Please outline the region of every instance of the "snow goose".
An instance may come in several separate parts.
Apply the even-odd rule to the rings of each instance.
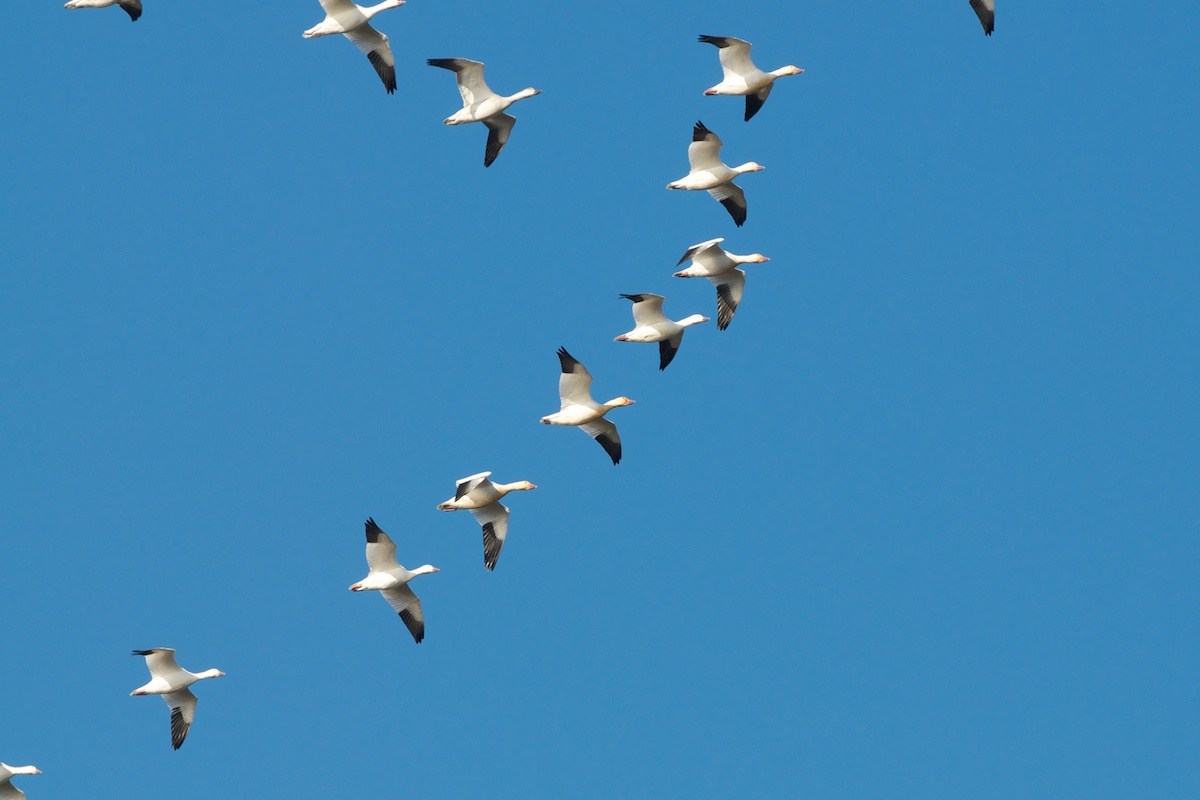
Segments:
[[[509,509],[498,501],[510,491],[536,490],[537,486],[528,481],[509,483],[493,483],[488,478],[492,472],[483,472],[457,480],[455,496],[437,506],[439,510],[451,512],[462,509],[469,510],[482,527],[485,568],[493,570],[506,538],[509,514]]]
[[[581,427],[583,431],[596,440],[610,456],[614,465],[620,463],[622,451],[620,438],[614,424],[603,417],[612,408],[634,404],[634,400],[621,396],[602,404],[596,403],[590,393],[592,377],[586,368],[569,354],[564,348],[560,347],[557,353],[560,360],[562,373],[559,380],[559,391],[561,403],[560,411],[540,419],[543,424]]]
[[[489,130],[485,153],[484,166],[489,168],[509,138],[516,119],[502,112],[516,101],[539,94],[542,90],[526,88],[510,96],[500,96],[491,91],[484,80],[484,63],[463,58],[448,58],[444,59],[428,59],[426,64],[455,72],[458,87],[464,107],[443,121],[447,125],[458,125],[481,121]]]
[[[200,680],[225,676],[223,672],[213,668],[200,673],[192,673],[179,667],[175,660],[175,650],[170,648],[156,648],[145,650],[133,650],[133,655],[144,656],[152,679],[146,684],[132,692],[130,696],[161,695],[170,709],[172,747],[177,750],[182,746],[194,719],[197,698],[188,687]]]
[[[644,293],[640,294],[623,294],[619,296],[633,301],[632,311],[636,327],[629,332],[616,337],[614,341],[622,342],[659,343],[660,363],[660,371],[665,369],[674,358],[681,344],[684,331],[686,327],[709,321],[709,318],[698,314],[694,314],[676,322],[668,319],[661,310],[665,297],[655,294]]]
[[[394,93],[397,86],[395,76],[395,60],[387,37],[370,26],[369,20],[382,11],[403,6],[407,0],[385,0],[377,5],[366,7],[359,6],[349,0],[319,0],[327,16],[322,22],[303,33],[303,38],[314,38],[341,33],[365,54],[383,82],[387,93]]]
[[[719,154],[723,142],[699,121],[694,125],[693,140],[688,149],[690,171],[688,175],[667,185],[666,189],[695,190],[706,190],[728,210],[736,225],[742,226],[747,216],[747,206],[743,190],[731,181],[740,174],[762,170],[765,168],[753,161],[731,168],[721,162]]]
[[[732,254],[722,249],[719,244],[724,238],[717,238],[691,246],[676,264],[678,266],[689,259],[693,260],[693,265],[673,275],[681,278],[705,277],[716,286],[718,307],[718,330],[725,330],[729,325],[742,297],[745,283],[745,272],[737,268],[738,264],[768,262],[770,258],[758,253],[744,256]]]
[[[130,17],[132,21],[137,21],[142,14],[142,5],[140,0],[71,0],[63,6],[68,9],[81,8],[98,8],[119,5]]]
[[[994,30],[994,0],[969,0],[971,6],[977,15],[984,29],[985,35],[990,36]]]
[[[22,800],[25,796],[24,792],[11,785],[10,779],[15,775],[35,775],[42,774],[42,771],[34,766],[10,766],[0,761],[0,800]]]
[[[365,522],[366,546],[366,557],[369,567],[369,574],[362,580],[348,587],[353,592],[378,590],[398,614],[418,644],[424,638],[424,617],[419,599],[407,584],[416,576],[440,572],[437,568],[427,564],[410,571],[399,564],[396,557],[396,544],[376,524],[372,517]]]
[[[802,74],[804,70],[794,66],[785,66],[770,72],[764,72],[755,66],[750,57],[751,43],[737,38],[700,35],[698,41],[716,46],[719,50],[719,58],[724,73],[722,81],[704,92],[706,96],[721,95],[746,96],[746,104],[744,120],[748,121],[761,109],[772,89],[775,80],[780,77]]]

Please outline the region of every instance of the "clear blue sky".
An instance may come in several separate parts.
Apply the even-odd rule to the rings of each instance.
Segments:
[[[824,2],[516,3],[417,0],[377,18],[397,54],[398,93],[387,97],[366,59],[345,40],[300,38],[323,15],[316,1],[237,4],[150,0],[136,25],[117,9],[69,11],[44,0],[0,28],[1,526],[0,759],[45,770],[20,782],[32,800],[170,792],[171,798],[381,796],[431,797],[1195,798],[1198,794],[1200,324],[1200,68],[1187,4],[1001,2],[995,35],[987,39],[966,1],[908,4]],[[763,252],[731,328],[694,327],[665,374],[654,347],[612,342],[632,325],[626,293],[664,293],[668,314],[716,313],[712,286],[670,277],[686,246],[719,235],[735,253]],[[618,468],[579,431],[537,425],[556,405],[560,344],[591,369],[598,398],[627,394],[639,403],[613,412],[626,449]],[[362,522],[370,515],[397,541],[401,563],[442,568],[414,584],[427,614],[427,641],[416,646],[381,598],[345,591],[366,573]],[[452,77],[425,58],[480,59],[495,90],[543,89],[513,109],[519,123],[501,157],[483,169],[484,128],[441,125],[460,105]],[[662,188],[686,172],[686,147],[697,118],[724,138],[726,160],[767,165],[743,180],[750,218],[740,230],[710,197]],[[131,648],[176,647],[182,666],[229,673],[199,686],[198,718],[182,751],[172,752],[163,702],[127,696],[147,675]],[[436,512],[456,478],[480,471],[541,486],[513,497],[510,537],[495,573],[483,570],[479,529],[469,515]],[[739,99],[701,96],[721,78],[715,50],[698,33],[748,38],[760,67],[801,65],[748,124]]]

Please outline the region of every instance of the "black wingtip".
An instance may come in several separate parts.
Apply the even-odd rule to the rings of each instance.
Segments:
[[[603,448],[610,457],[614,466],[620,463],[622,455],[622,446],[620,441],[612,439],[606,433],[596,437],[596,440]]]
[[[703,141],[708,134],[713,133],[700,121],[696,121],[693,132],[693,142]]]
[[[636,303],[640,302],[644,299],[644,295],[640,294],[620,294],[619,296],[622,298],[628,299]]]
[[[727,209],[737,227],[741,227],[745,222],[747,214],[747,209],[741,207],[731,198],[727,198],[719,202]]]
[[[138,656],[147,656],[153,653],[153,650],[133,650],[131,655]]]
[[[565,347],[560,347],[557,352],[559,358],[562,371],[565,375],[572,373],[574,366],[579,362],[566,351]]]
[[[367,543],[378,543],[379,535],[384,532],[379,527],[372,518],[368,518],[365,524],[365,532]]]
[[[424,636],[424,623],[416,618],[411,612],[406,609],[397,613],[402,621],[408,629],[414,640],[418,644],[422,643]]]

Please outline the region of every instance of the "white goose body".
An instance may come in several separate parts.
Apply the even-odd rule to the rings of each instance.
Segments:
[[[610,409],[635,404],[634,400],[621,396],[602,404],[595,401],[590,392],[592,377],[585,367],[568,353],[565,349],[560,347],[558,351],[562,373],[559,380],[559,390],[561,405],[560,411],[541,418],[543,424],[580,427],[603,447],[615,466],[620,462],[622,453],[621,441],[615,425],[603,417]]]
[[[379,591],[400,617],[417,643],[422,642],[424,635],[424,617],[419,599],[407,584],[418,575],[440,572],[437,568],[427,564],[411,571],[400,565],[397,560],[395,543],[378,526],[371,517],[365,522],[366,548],[366,557],[369,567],[369,574],[362,580],[350,586],[349,591]]]
[[[63,6],[68,9],[85,8],[100,8],[118,5],[129,15],[132,21],[137,21],[142,14],[142,7],[141,0],[71,0]]]
[[[444,511],[469,510],[482,527],[485,566],[489,571],[494,568],[506,538],[510,510],[498,501],[511,491],[536,490],[537,486],[528,481],[500,484],[491,482],[488,478],[492,472],[483,472],[457,480],[455,497],[439,504],[437,508]]]
[[[303,33],[303,38],[314,38],[341,33],[365,54],[379,76],[389,94],[396,90],[395,70],[395,60],[387,37],[373,28],[368,22],[381,11],[402,6],[407,0],[386,0],[376,5],[368,7],[359,6],[349,0],[319,0],[327,16],[322,22]]]
[[[43,772],[34,766],[10,766],[0,761],[0,800],[23,800],[25,793],[12,785],[9,780],[16,775],[39,775]]]
[[[516,121],[514,117],[503,112],[516,101],[539,94],[541,90],[530,87],[508,96],[498,95],[489,88],[484,79],[484,63],[463,58],[427,59],[428,65],[456,72],[456,81],[464,107],[444,120],[445,125],[457,125],[481,122],[490,130],[485,151],[484,167],[491,165],[509,138]]]
[[[739,175],[764,170],[763,166],[755,162],[747,162],[736,167],[728,167],[720,160],[720,150],[723,144],[719,137],[698,121],[693,129],[693,140],[688,149],[690,172],[685,177],[667,184],[666,189],[691,190],[705,190],[726,208],[737,226],[741,226],[747,217],[747,205],[743,190],[731,181]]]
[[[633,301],[632,311],[634,316],[635,328],[627,333],[616,337],[614,342],[659,343],[660,357],[660,371],[665,369],[675,356],[681,344],[684,331],[687,327],[709,321],[708,317],[695,314],[678,321],[672,321],[663,314],[662,307],[665,298],[660,295],[644,293],[635,295],[623,294],[619,296]]]
[[[691,258],[692,266],[673,274],[681,278],[701,277],[706,278],[716,286],[718,306],[718,330],[726,330],[743,296],[746,273],[736,267],[740,264],[769,262],[769,257],[757,253],[743,256],[724,251],[719,245],[723,238],[717,238],[691,246],[677,263],[676,267]]]
[[[151,681],[131,692],[131,696],[162,695],[171,712],[172,747],[177,750],[181,747],[193,723],[197,699],[188,687],[200,680],[225,676],[224,672],[212,668],[200,673],[192,673],[179,667],[175,660],[174,650],[170,648],[155,648],[147,650],[134,650],[133,655],[144,656],[151,675]]]
[[[751,43],[732,37],[718,37],[701,35],[698,40],[718,47],[720,61],[723,71],[723,80],[703,93],[707,96],[716,95],[746,96],[745,121],[749,121],[759,110],[765,102],[777,78],[804,73],[803,69],[790,65],[766,73],[755,66],[750,57]]]

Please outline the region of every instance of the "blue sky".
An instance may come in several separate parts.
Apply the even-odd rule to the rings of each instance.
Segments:
[[[1197,791],[1198,435],[1199,67],[1183,4],[1003,3],[989,39],[965,2],[863,6],[843,3],[490,4],[417,0],[376,20],[396,51],[398,92],[387,97],[365,58],[344,40],[299,37],[323,17],[318,4],[264,0],[247,7],[147,0],[143,19],[40,2],[0,33],[3,154],[0,158],[3,547],[0,759],[45,770],[18,782],[34,800],[161,791],[188,798],[405,794],[428,797],[1196,797]],[[611,342],[633,322],[623,293],[664,293],[669,315],[716,314],[712,286],[670,277],[687,246],[720,235],[734,253],[763,252],[731,328],[694,327],[665,374],[654,347]],[[494,166],[483,170],[484,128],[441,125],[460,105],[451,76],[424,59],[461,56],[484,61],[494,90],[543,89],[514,107],[516,131]],[[416,646],[382,599],[345,591],[366,572],[362,523],[370,515],[397,541],[401,563],[442,568],[414,583],[427,615],[427,640]],[[612,413],[626,450],[618,468],[580,432],[536,424],[557,407],[557,347],[565,346],[595,374],[594,394],[639,401]],[[697,118],[725,139],[724,160],[768,167],[743,179],[750,217],[740,230],[708,196],[662,189],[686,171],[686,147]],[[484,470],[541,487],[512,497],[510,537],[494,574],[483,570],[479,529],[468,515],[436,512],[457,478]],[[182,751],[172,752],[162,701],[128,696],[147,676],[132,648],[175,646],[182,666],[229,673],[199,686],[198,718]],[[750,124],[739,99],[702,97],[721,72],[700,33],[748,38],[761,68],[798,64]]]

